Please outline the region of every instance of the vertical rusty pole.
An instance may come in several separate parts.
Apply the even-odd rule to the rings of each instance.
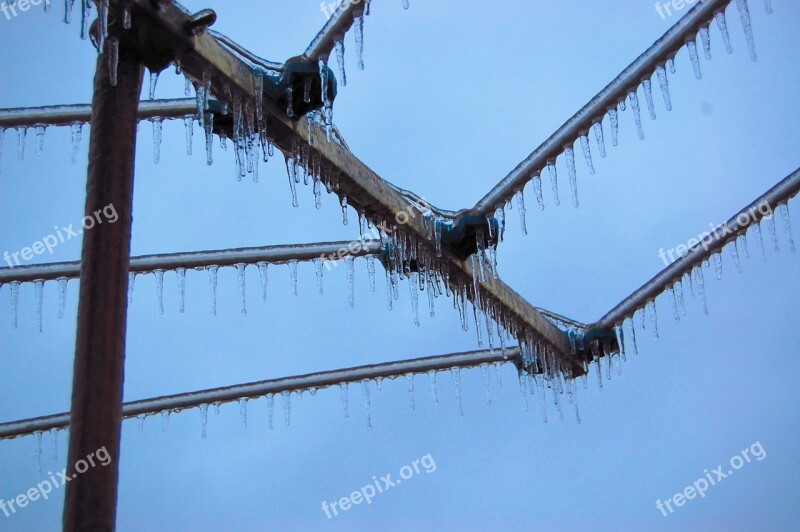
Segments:
[[[88,218],[94,218],[94,227],[83,230],[77,334],[73,381],[67,473],[71,480],[66,486],[63,526],[64,531],[112,531],[115,526],[122,412],[127,304],[127,294],[131,231],[134,164],[138,103],[142,83],[143,67],[134,53],[126,51],[120,43],[116,88],[111,85],[107,53],[98,56],[94,84],[85,217],[85,226],[89,226]],[[111,224],[102,211],[118,213],[117,221]]]

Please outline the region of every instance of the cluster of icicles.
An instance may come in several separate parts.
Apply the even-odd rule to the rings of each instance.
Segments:
[[[594,117],[591,124],[574,140],[565,146],[561,155],[567,169],[573,205],[576,209],[579,205],[575,156],[576,144],[580,146],[590,175],[595,175],[595,170],[589,136],[591,128],[601,159],[606,157],[606,127],[611,129],[611,145],[618,146],[620,113],[631,107],[638,138],[644,140],[642,113],[639,97],[639,88],[644,95],[648,114],[653,121],[657,118],[653,93],[651,75],[641,80],[639,86],[630,89],[621,97],[616,106],[608,108],[605,116]],[[545,209],[542,180],[545,172],[549,178],[554,204],[560,206],[557,164],[558,157],[554,156],[544,167],[532,173],[529,180],[532,184],[539,210]],[[701,79],[702,75],[696,39],[699,35],[705,59],[711,60],[710,20],[699,28],[696,35],[687,40],[685,44],[696,78]],[[524,184],[487,216],[502,221],[505,217],[505,210],[513,208],[512,199],[516,205],[523,235],[527,235]],[[675,74],[675,51],[656,67],[654,74],[662,93],[665,110],[672,111],[667,72]],[[746,40],[750,58],[755,62],[756,54],[750,15],[747,0],[733,0],[737,5]],[[719,29],[725,49],[729,54],[733,52],[727,25],[724,6],[715,13],[713,20]],[[772,13],[770,1],[766,0],[765,5],[767,13]],[[603,123],[607,117],[607,127]]]
[[[381,392],[384,380],[404,379],[408,395],[408,403],[411,410],[415,410],[417,402],[416,382],[419,377],[426,375],[434,405],[439,406],[439,386],[437,379],[441,373],[450,373],[457,408],[460,416],[464,416],[462,396],[462,370],[480,369],[486,404],[492,407],[491,368],[494,368],[494,379],[497,387],[502,389],[501,366],[507,362],[482,363],[478,366],[454,366],[448,369],[428,370],[425,374],[411,372],[401,375],[341,383],[319,388],[314,387],[290,390],[258,396],[248,396],[225,402],[202,403],[196,407],[190,407],[160,411],[162,435],[167,432],[171,414],[196,408],[200,413],[200,436],[205,439],[208,434],[208,413],[210,406],[218,416],[221,404],[238,403],[242,426],[246,428],[248,421],[248,403],[264,398],[267,408],[267,421],[269,430],[273,430],[275,399],[279,394],[282,403],[284,426],[290,426],[292,394],[298,401],[306,393],[313,397],[320,390],[338,387],[344,419],[350,419],[350,385],[360,385],[366,428],[372,428],[372,410],[371,387]],[[525,411],[529,410],[528,394],[538,395],[543,422],[548,422],[547,387],[553,389],[554,407],[560,420],[564,422],[564,411],[558,396],[567,393],[570,406],[574,407],[577,423],[581,422],[577,404],[577,387],[574,380],[568,380],[556,385],[547,382],[542,375],[533,376],[527,372],[517,370],[518,380]],[[43,431],[35,431],[35,458],[39,472],[42,472]],[[52,460],[57,463],[60,434],[70,429],[53,428],[49,432],[52,443]],[[157,414],[140,414],[135,416],[139,431],[143,431],[146,419]],[[135,418],[130,416],[125,419]]]
[[[764,217],[759,221],[743,227],[739,231],[728,236],[720,250],[711,254],[710,258],[688,266],[668,283],[665,290],[628,315],[621,321],[613,324],[620,349],[619,354],[624,362],[627,344],[634,354],[638,354],[636,335],[637,322],[643,332],[649,328],[655,338],[659,337],[656,299],[660,298],[664,306],[664,293],[668,296],[670,311],[676,323],[680,322],[681,316],[687,316],[685,293],[691,294],[692,300],[698,300],[704,314],[708,315],[704,269],[710,269],[712,262],[715,275],[718,280],[722,279],[723,265],[722,255],[727,251],[732,265],[738,273],[742,273],[742,256],[746,259],[750,259],[750,245],[755,242],[761,261],[766,261],[767,257],[762,234],[766,228],[775,253],[779,253],[781,248],[774,214]],[[791,254],[797,254],[791,227],[788,201],[777,205],[777,210],[781,218],[785,233],[786,243]],[[592,344],[592,353],[595,357],[596,369],[602,387],[602,369],[598,358],[599,351],[596,344]],[[613,356],[606,357],[607,367],[606,375],[610,379]],[[617,370],[622,371],[619,364]]]

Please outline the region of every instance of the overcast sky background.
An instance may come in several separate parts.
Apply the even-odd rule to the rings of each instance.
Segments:
[[[338,388],[292,397],[290,426],[284,426],[282,400],[276,398],[274,429],[268,430],[266,400],[250,401],[245,429],[235,403],[209,413],[208,439],[202,439],[198,409],[172,415],[165,435],[159,418],[124,422],[117,526],[121,530],[237,530],[564,529],[791,529],[798,517],[800,432],[797,385],[798,256],[789,254],[786,236],[778,222],[781,252],[761,263],[753,240],[740,275],[726,252],[721,282],[706,269],[709,316],[687,295],[688,315],[676,325],[667,298],[658,299],[660,339],[639,332],[639,351],[603,389],[579,390],[580,425],[570,412],[562,424],[549,406],[550,422],[542,424],[535,396],[525,411],[513,367],[501,367],[502,389],[491,374],[492,407],[487,407],[480,370],[462,371],[464,417],[459,417],[451,375],[438,374],[439,407],[434,406],[427,376],[416,377],[416,410],[411,412],[405,381],[384,382],[381,392],[371,385],[372,429],[366,427],[360,385],[350,385],[350,419],[344,420]],[[649,1],[494,2],[416,1],[404,12],[400,0],[375,0],[365,26],[365,71],[356,70],[353,35],[347,37],[348,86],[340,89],[333,118],[355,154],[385,178],[448,210],[469,207],[678,19],[662,20]],[[601,160],[592,140],[597,175],[590,177],[578,153],[579,210],[571,208],[564,161],[559,159],[561,207],[556,207],[545,183],[545,212],[538,211],[531,186],[526,188],[529,235],[522,237],[515,208],[498,258],[502,277],[532,303],[588,323],[595,320],[664,267],[657,251],[674,247],[725,220],[799,166],[800,139],[798,2],[773,0],[775,13],[768,17],[761,0],[749,0],[759,61],[750,62],[735,5],[727,10],[734,55],[726,55],[718,29],[711,25],[713,61],[702,60],[703,80],[695,80],[686,50],[679,52],[670,85],[674,110],[668,114],[656,88],[657,121],[644,117],[645,142],[638,141],[630,109],[620,115],[620,146],[612,148],[606,119],[608,157]],[[262,304],[257,269],[247,269],[247,316],[241,316],[235,269],[220,270],[217,316],[211,316],[208,274],[188,272],[185,314],[178,313],[175,273],[165,275],[165,315],[158,315],[154,277],[138,276],[129,313],[125,397],[129,400],[350,366],[476,349],[474,331],[463,333],[451,301],[437,300],[437,316],[414,327],[406,285],[393,311],[388,312],[381,268],[375,293],[370,293],[364,259],[356,261],[356,309],[349,310],[344,266],[325,274],[325,296],[318,296],[313,265],[299,266],[299,297],[292,297],[288,266],[271,266],[268,300]],[[314,210],[311,188],[300,187],[300,208],[293,209],[282,156],[261,167],[261,182],[236,182],[233,152],[215,148],[215,164],[206,167],[200,129],[195,130],[194,156],[186,156],[182,121],[165,123],[160,164],[154,166],[151,126],[143,122],[138,137],[132,254],[143,254],[357,238],[357,223],[344,227],[334,196],[324,196],[322,210]],[[67,411],[69,406],[78,285],[69,284],[66,317],[57,319],[57,284],[44,286],[44,333],[38,334],[32,283],[21,287],[18,328],[13,330],[9,286],[0,287],[0,421]],[[0,170],[0,251],[16,251],[83,217],[88,131],[86,126],[78,165],[70,164],[70,128],[47,129],[42,156],[36,157],[34,131],[28,133],[24,162],[16,161],[16,132],[5,132]],[[95,53],[58,5],[47,15],[40,6],[0,25],[0,108],[90,102]],[[316,2],[190,0],[188,9],[214,8],[220,30],[260,55],[278,61],[299,54],[326,20]],[[0,442],[0,498],[11,500],[65,465],[66,433],[60,433],[57,460],[49,433],[43,436],[43,473],[37,472],[33,437]],[[665,519],[656,508],[656,499],[666,499],[758,440],[766,452],[765,460],[751,463]],[[436,472],[423,473],[329,521],[320,505],[340,498],[430,452]],[[0,530],[59,530],[63,489],[0,521]],[[184,80],[169,70],[159,80],[157,98],[182,97]],[[78,260],[80,240],[72,240],[40,260]],[[800,207],[790,204],[795,227],[800,226]]]

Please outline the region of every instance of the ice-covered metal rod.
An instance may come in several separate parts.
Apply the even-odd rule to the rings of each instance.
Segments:
[[[548,161],[554,159],[563,152],[566,145],[571,145],[583,133],[587,132],[592,128],[593,122],[601,120],[609,108],[616,107],[618,101],[625,99],[629,91],[634,90],[643,79],[649,79],[656,67],[664,63],[686,43],[698,30],[701,26],[713,18],[715,12],[723,9],[732,0],[706,0],[697,4],[648,49],[619,74],[616,78],[603,89],[505,177],[466,214],[488,215],[493,213],[496,206],[501,204],[517,190],[522,188],[534,173],[545,167]]]
[[[155,270],[171,270],[179,268],[200,268],[208,266],[229,266],[237,264],[253,264],[261,261],[269,263],[279,263],[291,260],[308,261],[324,257],[335,261],[337,257],[350,256],[356,257],[379,254],[381,247],[380,241],[356,241],[358,245],[349,247],[352,243],[348,241],[321,243],[242,248],[221,250],[159,254],[132,257],[130,261],[130,272],[135,273],[151,272]],[[15,282],[29,282],[37,280],[54,280],[60,278],[78,278],[80,274],[80,261],[72,261],[8,268],[0,268],[0,284]]]
[[[0,128],[29,127],[40,124],[54,126],[63,126],[75,123],[88,123],[91,119],[91,104],[72,104],[37,107],[0,109]],[[193,97],[184,99],[146,100],[140,102],[137,116],[139,121],[154,117],[169,118],[178,118],[197,113],[196,101]]]
[[[345,0],[334,12],[320,31],[313,39],[304,53],[304,57],[310,60],[315,61],[321,58],[327,58],[334,46],[335,37],[345,34],[353,24],[355,11],[364,9],[364,4],[368,3],[368,0],[353,2]]]
[[[611,327],[620,323],[628,316],[664,291],[687,271],[721,249],[724,245],[746,231],[752,225],[766,216],[759,207],[765,204],[769,205],[768,215],[780,204],[785,203],[800,192],[800,168],[784,179],[732,217],[704,241],[690,248],[684,256],[675,261],[615,307],[592,326],[599,328]]]
[[[142,415],[151,415],[166,411],[174,412],[202,405],[237,401],[242,398],[255,398],[267,395],[329,387],[344,383],[367,381],[379,378],[394,378],[411,373],[422,373],[459,367],[473,367],[492,363],[517,362],[520,354],[517,347],[506,349],[506,357],[498,350],[481,350],[362,366],[250,383],[129,402],[123,405],[123,417],[130,418]],[[21,420],[0,424],[0,439],[10,439],[55,429],[63,429],[69,427],[69,413]]]

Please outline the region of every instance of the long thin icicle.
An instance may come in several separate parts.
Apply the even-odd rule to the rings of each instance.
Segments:
[[[748,48],[749,56],[752,61],[756,61],[757,59],[751,19],[747,2],[747,0],[737,0],[737,8],[739,12]]]
[[[577,185],[577,176],[575,164],[574,151],[572,146],[566,146],[564,153],[568,170],[571,192],[573,207],[578,209],[579,203]]]

